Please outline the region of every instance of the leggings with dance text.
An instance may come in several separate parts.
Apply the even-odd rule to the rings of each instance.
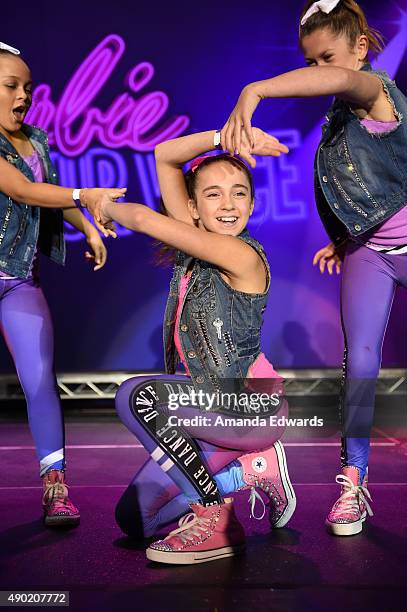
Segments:
[[[282,430],[276,427],[240,425],[237,419],[242,415],[230,414],[227,409],[209,414],[196,405],[183,406],[171,411],[169,400],[170,394],[189,394],[193,387],[190,378],[184,375],[153,375],[133,378],[123,383],[116,396],[116,409],[121,420],[143,445],[151,457],[136,475],[120,500],[116,510],[116,520],[123,531],[134,536],[148,536],[153,534],[157,527],[171,522],[186,512],[191,502],[199,502],[205,505],[221,502],[224,495],[244,486],[239,462],[234,461],[244,453],[267,449],[281,436]],[[287,406],[283,405],[278,410],[279,416]],[[223,419],[228,419],[225,425],[216,422]]]

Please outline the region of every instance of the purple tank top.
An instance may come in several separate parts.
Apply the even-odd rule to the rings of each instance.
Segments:
[[[367,238],[366,246],[375,246],[387,248],[404,245],[407,245],[407,206],[404,207],[383,223],[375,228],[373,234]],[[385,122],[381,122],[368,119],[365,119],[360,122],[369,132],[382,134],[390,131],[397,126],[397,121]]]

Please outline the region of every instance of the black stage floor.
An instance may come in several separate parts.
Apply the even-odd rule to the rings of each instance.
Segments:
[[[70,610],[123,610],[215,611],[232,610],[397,610],[405,609],[407,576],[407,511],[406,440],[387,438],[374,439],[370,464],[370,478],[374,515],[361,535],[345,538],[333,537],[325,532],[324,519],[339,490],[333,479],[337,471],[339,450],[337,440],[288,441],[286,448],[290,471],[298,499],[297,510],[288,527],[270,532],[266,517],[262,522],[249,519],[246,491],[236,495],[237,512],[245,526],[248,537],[246,556],[192,566],[159,566],[146,562],[143,545],[133,543],[122,535],[114,520],[115,503],[146,455],[135,439],[115,420],[70,419],[67,424],[68,459],[72,498],[81,510],[81,524],[78,528],[63,532],[44,528],[41,518],[41,491],[33,445],[25,423],[4,422],[0,424],[0,590],[61,590],[70,592]]]

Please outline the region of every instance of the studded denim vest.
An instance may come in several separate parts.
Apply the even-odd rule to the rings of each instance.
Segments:
[[[327,232],[333,242],[338,245],[349,236],[358,237],[392,216],[407,203],[407,99],[385,72],[373,71],[370,64],[365,64],[362,69],[378,76],[382,82],[385,91],[394,108],[398,121],[397,127],[392,131],[382,134],[370,134],[345,102],[337,99],[329,110],[326,118],[327,122],[322,128],[323,134],[315,159],[315,194],[318,211]]]
[[[222,379],[241,379],[245,377],[249,368],[260,352],[260,334],[269,291],[270,275],[269,267],[263,247],[244,230],[238,237],[254,248],[262,258],[267,271],[267,290],[260,294],[244,293],[231,288],[222,278],[217,267],[207,262],[194,259],[178,251],[165,312],[163,335],[166,372],[174,374],[179,358],[174,342],[174,329],[178,299],[180,280],[192,263],[192,272],[182,306],[178,332],[182,348],[195,390],[207,393],[222,390]]]
[[[0,270],[12,276],[28,278],[36,248],[56,263],[63,264],[65,260],[65,245],[63,231],[63,215],[62,210],[37,207],[15,202],[5,193],[0,192]],[[58,184],[58,177],[49,155],[49,149],[46,133],[40,129],[27,125],[23,125],[22,129],[41,156],[44,166],[46,181],[52,184]],[[34,178],[31,170],[9,141],[0,133],[0,156],[19,170],[32,182]]]

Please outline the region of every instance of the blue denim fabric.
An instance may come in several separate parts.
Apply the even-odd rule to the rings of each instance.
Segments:
[[[326,118],[327,122],[322,128],[323,134],[315,159],[315,195],[318,210],[326,230],[332,241],[338,245],[348,237],[359,237],[396,213],[407,203],[407,99],[385,72],[372,70],[370,64],[365,64],[362,69],[376,75],[382,82],[385,91],[394,107],[399,122],[395,129],[383,134],[372,134],[368,132],[346,102],[337,99],[329,110]]]
[[[233,289],[223,280],[217,267],[207,262],[193,259],[182,252],[178,252],[165,313],[163,333],[166,373],[174,374],[179,358],[174,342],[174,329],[180,280],[191,265],[192,272],[183,304],[178,331],[182,348],[195,390],[210,393],[225,388],[221,383],[222,379],[235,380],[243,380],[250,366],[260,353],[260,337],[264,311],[268,300],[270,270],[263,247],[244,230],[238,237],[254,248],[262,258],[267,271],[268,278],[266,292],[259,294],[244,293]]]
[[[65,260],[65,244],[63,232],[63,215],[62,210],[37,207],[15,202],[5,193],[0,192],[0,270],[12,276],[23,278],[28,277],[34,255],[37,247],[43,253],[56,263],[63,264]],[[46,182],[53,184],[58,184],[58,176],[50,158],[47,136],[45,132],[37,128],[27,125],[23,125],[22,130],[28,137],[35,148],[40,154],[44,164]],[[12,145],[4,136],[0,133],[0,156],[22,172],[31,181],[35,180],[31,170]]]

